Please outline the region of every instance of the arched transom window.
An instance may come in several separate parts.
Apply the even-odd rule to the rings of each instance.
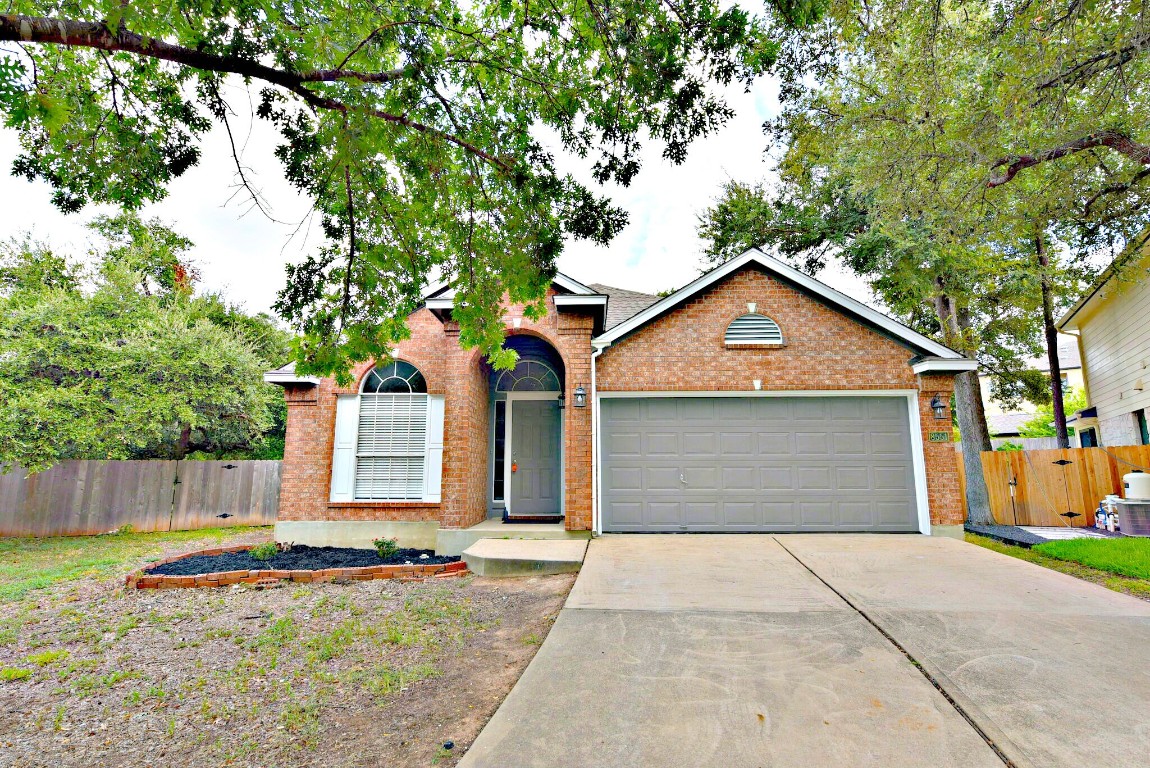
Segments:
[[[769,317],[755,313],[749,313],[741,316],[732,321],[728,327],[724,339],[725,346],[753,345],[783,345],[783,336],[779,325]]]
[[[425,380],[422,374],[411,364],[401,360],[397,360],[385,366],[375,368],[364,377],[361,392],[368,394],[412,393],[426,393],[427,389]]]
[[[496,390],[502,392],[549,391],[557,391],[561,389],[559,378],[553,369],[547,364],[541,361],[520,359],[515,368],[509,371],[505,371],[499,375],[496,385]]]
[[[355,500],[410,500],[422,498],[425,484],[424,477],[428,446],[428,399],[426,383],[422,374],[408,362],[398,360],[373,370],[364,378],[359,406],[354,489]]]

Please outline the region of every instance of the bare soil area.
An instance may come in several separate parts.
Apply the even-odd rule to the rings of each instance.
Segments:
[[[126,591],[119,586],[124,574],[162,555],[214,545],[267,540],[267,532],[246,532],[205,543],[184,536],[174,545],[151,541],[146,557],[121,542],[115,549],[123,564],[102,561],[91,575],[72,575],[0,602],[0,766],[278,766],[454,766],[514,684],[548,632],[572,584],[573,575],[497,580],[468,577],[412,582],[384,581],[286,585],[262,590],[240,585],[232,588]],[[3,556],[12,567],[22,548],[6,540]]]

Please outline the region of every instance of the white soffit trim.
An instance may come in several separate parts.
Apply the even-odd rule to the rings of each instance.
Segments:
[[[640,327],[699,292],[745,266],[754,263],[820,297],[832,305],[840,307],[913,346],[946,359],[964,359],[961,354],[920,334],[906,326],[757,249],[751,249],[719,266],[622,323],[596,338],[593,343],[606,346]]]
[[[321,378],[312,376],[300,376],[292,372],[271,371],[263,373],[263,382],[273,384],[288,384],[292,383],[303,384],[309,384],[318,386]]]
[[[912,364],[912,370],[915,374],[932,373],[959,373],[977,370],[978,361],[970,359],[928,358]]]
[[[569,306],[607,306],[608,297],[605,295],[579,295],[557,294],[553,297],[556,307]]]
[[[428,309],[435,310],[449,310],[454,308],[454,300],[450,298],[430,298],[425,300],[425,305]]]

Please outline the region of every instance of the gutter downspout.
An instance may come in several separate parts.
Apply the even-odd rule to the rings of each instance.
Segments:
[[[592,438],[592,535],[597,537],[602,534],[602,526],[599,493],[600,480],[599,475],[599,401],[597,395],[596,360],[609,345],[597,346],[592,342],[595,348],[591,356],[591,376]]]

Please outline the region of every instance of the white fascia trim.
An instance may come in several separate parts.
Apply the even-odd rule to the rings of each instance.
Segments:
[[[263,381],[272,384],[310,384],[317,387],[321,381],[319,377],[309,376],[300,376],[294,373],[288,372],[276,372],[267,372],[263,374]]]
[[[953,359],[940,359],[936,358],[919,361],[911,366],[914,374],[933,373],[959,373],[977,370],[978,362],[969,358]]]
[[[596,292],[587,286],[561,273],[557,272],[553,282],[557,285],[576,294],[585,295],[596,295]]]
[[[605,295],[574,295],[558,294],[553,297],[554,302],[557,307],[576,306],[599,306],[606,307],[609,298]]]
[[[454,300],[450,298],[431,298],[425,300],[425,306],[431,310],[449,310],[454,308]]]
[[[707,273],[643,311],[595,339],[608,345],[730,274],[753,262],[835,305],[842,307],[912,345],[947,359],[962,359],[961,354],[918,333],[885,315],[801,272],[757,249],[751,249]]]

